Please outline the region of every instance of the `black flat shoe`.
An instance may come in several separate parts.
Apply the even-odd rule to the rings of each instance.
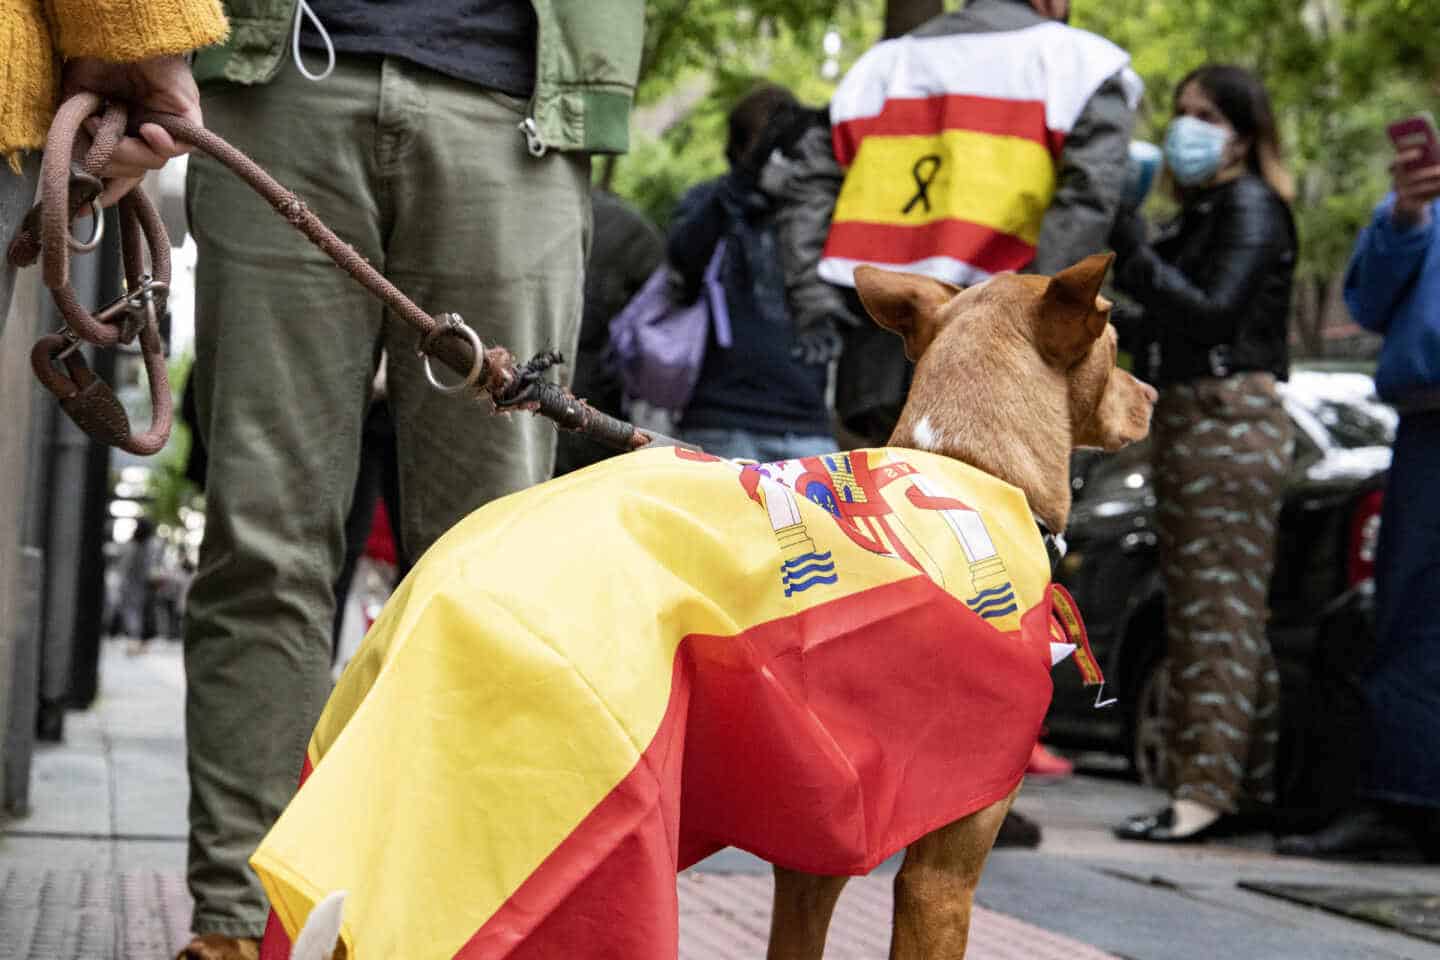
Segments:
[[[1039,824],[1012,809],[1006,814],[994,844],[995,848],[1008,847],[1033,848],[1038,847],[1041,841],[1041,829]]]
[[[1178,836],[1173,833],[1175,815],[1171,806],[1152,813],[1133,816],[1111,830],[1118,839],[1176,844],[1193,843],[1234,834],[1240,826],[1241,817],[1229,814],[1222,814],[1209,824],[1198,830]]]
[[[1283,855],[1362,861],[1384,861],[1394,859],[1420,858],[1421,852],[1421,838],[1413,831],[1387,817],[1380,809],[1363,808],[1342,815],[1317,832],[1283,837],[1276,842],[1276,852]]]

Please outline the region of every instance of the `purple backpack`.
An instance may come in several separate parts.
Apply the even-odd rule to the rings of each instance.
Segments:
[[[638,400],[677,414],[687,406],[700,377],[710,326],[714,322],[717,344],[728,349],[733,343],[727,305],[719,276],[727,241],[720,239],[704,272],[700,295],[690,304],[675,303],[674,291],[678,284],[669,264],[659,266],[610,324],[609,340],[627,400]]]

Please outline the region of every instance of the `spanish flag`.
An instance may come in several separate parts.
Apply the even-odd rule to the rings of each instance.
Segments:
[[[1022,492],[954,460],[909,449],[868,450],[762,465],[735,463],[679,448],[638,451],[492,503],[458,524],[429,550],[387,605],[328,702],[310,743],[302,787],[252,858],[275,910],[264,956],[282,956],[314,905],[332,891],[348,890],[343,935],[351,960],[446,958],[675,958],[678,940],[675,872],[730,844],[800,871],[861,875],[924,833],[1005,797],[1019,782],[1051,695],[1052,598],[1047,553]]]
[[[1061,151],[1088,101],[1105,80],[1119,73],[1132,109],[1144,88],[1123,50],[1101,37],[1051,21],[1020,30],[896,38],[873,47],[847,73],[830,104],[835,159],[848,171],[836,204],[819,272],[828,281],[852,287],[854,267],[862,263],[921,273],[966,287],[1002,271],[1023,269],[1033,260],[1044,215],[1055,195]]]

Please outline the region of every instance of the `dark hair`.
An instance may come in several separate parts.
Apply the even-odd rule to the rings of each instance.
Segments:
[[[757,142],[777,113],[791,110],[799,106],[793,94],[783,86],[767,82],[756,87],[737,102],[730,112],[728,118],[728,137],[724,155],[732,166],[738,165]]]
[[[1190,72],[1176,86],[1174,96],[1177,102],[1182,91],[1192,82],[1196,83],[1214,103],[1239,136],[1251,140],[1246,161],[1251,171],[1262,178],[1287,202],[1294,200],[1293,180],[1283,162],[1277,126],[1266,89],[1257,75],[1246,68],[1223,64],[1206,64]]]
[[[147,516],[142,515],[136,519],[136,526],[133,537],[137,541],[143,542],[153,536],[155,532],[155,526],[154,521]]]

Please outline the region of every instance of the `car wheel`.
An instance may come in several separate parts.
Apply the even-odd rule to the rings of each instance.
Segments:
[[[1139,780],[1147,786],[1168,788],[1172,777],[1173,763],[1170,753],[1171,727],[1173,720],[1173,691],[1169,657],[1162,657],[1151,661],[1140,680],[1134,710],[1132,737],[1132,763]]]

